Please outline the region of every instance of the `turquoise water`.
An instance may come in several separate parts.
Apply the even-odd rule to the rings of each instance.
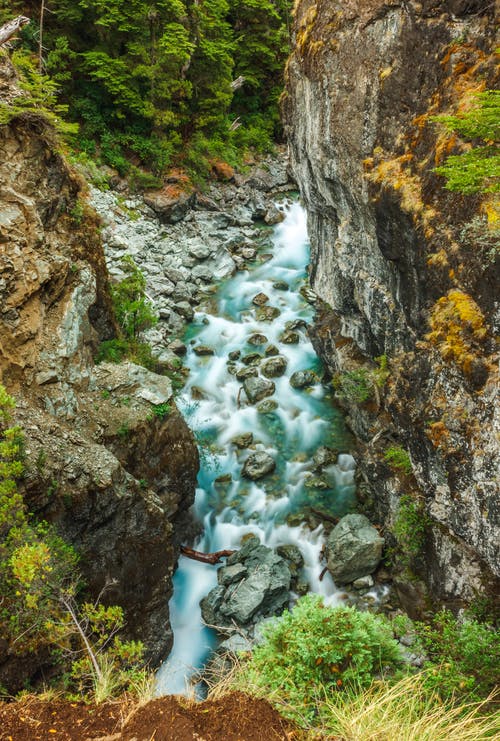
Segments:
[[[272,232],[273,253],[271,259],[255,263],[252,269],[240,272],[223,283],[210,303],[211,309],[197,314],[185,338],[188,348],[186,364],[190,369],[189,380],[178,403],[200,444],[201,465],[194,511],[205,530],[193,547],[205,552],[238,547],[242,536],[250,532],[258,535],[263,543],[272,546],[291,543],[299,546],[305,558],[304,576],[313,591],[321,593],[332,604],[339,593],[328,575],[320,582],[320,553],[324,540],[322,526],[313,531],[300,523],[302,510],[312,507],[340,515],[351,509],[354,502],[354,461],[346,451],[350,444],[341,415],[333,404],[329,387],[321,384],[322,368],[304,327],[297,328],[300,338],[299,344],[285,344],[279,339],[291,321],[312,322],[313,310],[298,291],[305,281],[309,255],[305,212],[297,202],[285,205],[286,217]],[[170,606],[175,639],[172,654],[158,674],[159,693],[185,692],[190,675],[203,664],[216,642],[213,632],[201,624],[199,601],[216,583],[216,568],[181,557],[174,579],[174,594]],[[264,357],[266,348],[272,343],[287,360],[286,374],[274,380],[277,409],[263,414],[247,400],[241,384],[228,370],[228,354],[239,350],[242,356],[256,351]],[[275,458],[276,468],[273,474],[252,483],[239,475],[244,461],[253,450],[264,450]],[[312,455],[321,445],[341,450],[337,463],[323,471],[321,485],[317,486],[311,468]],[[266,305],[278,308],[280,315],[272,321],[258,321],[252,298],[262,291],[269,299]],[[298,370],[314,370],[319,381],[307,390],[295,390],[290,384],[290,376]],[[239,450],[230,442],[235,435],[252,432],[254,440],[251,450]],[[248,344],[248,338],[255,333],[264,334],[268,341],[258,348]],[[211,347],[215,354],[200,357],[192,349],[200,344]],[[278,281],[285,282],[290,290],[273,287]],[[235,361],[233,370],[245,367],[240,361]]]

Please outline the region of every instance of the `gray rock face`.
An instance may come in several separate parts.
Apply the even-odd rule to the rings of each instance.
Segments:
[[[275,385],[272,381],[257,377],[246,378],[243,384],[243,387],[248,398],[251,403],[255,403],[274,393],[275,389]]]
[[[261,478],[275,470],[276,464],[275,460],[267,453],[263,451],[257,451],[249,456],[246,460],[241,471],[243,476],[252,480],[256,480]]]
[[[289,602],[291,574],[288,563],[272,549],[261,545],[257,538],[253,537],[246,541],[242,548],[227,560],[227,565],[219,569],[217,575],[219,584],[201,601],[202,617],[206,623],[224,628],[234,627],[234,623],[251,636],[254,625],[261,620],[281,613]]]
[[[459,286],[447,273],[451,264],[438,271],[431,257],[438,253],[456,265],[469,264],[468,243],[459,238],[465,222],[478,216],[475,205],[464,213],[463,201],[437,186],[428,193],[429,176],[421,169],[439,155],[437,132],[426,126],[423,139],[418,125],[429,115],[429,100],[444,101],[433,110],[439,114],[460,107],[459,96],[447,98],[449,80],[464,81],[470,55],[484,60],[483,74],[492,74],[494,59],[493,5],[447,0],[439,5],[413,3],[411,12],[388,1],[365,2],[355,0],[346,6],[334,1],[318,3],[313,20],[309,2],[296,4],[295,32],[307,28],[307,41],[293,52],[287,67],[288,82],[284,102],[285,126],[291,151],[291,164],[308,212],[308,227],[311,244],[311,286],[326,304],[313,341],[332,375],[350,369],[353,355],[369,358],[398,355],[400,366],[391,376],[391,399],[381,399],[381,412],[415,460],[414,477],[430,520],[423,557],[426,583],[439,599],[469,599],[486,584],[500,584],[500,516],[497,491],[499,448],[495,374],[475,381],[424,341],[429,329],[426,319],[438,299]],[[354,431],[363,446],[361,465],[367,479],[378,483],[369,485],[380,519],[393,523],[405,486],[395,478],[380,473],[379,463],[383,448],[372,441],[388,422],[378,423],[374,414],[350,404],[349,414]],[[460,288],[480,305],[487,326],[497,326],[497,311],[484,286],[499,279],[483,265],[460,278]],[[430,411],[451,422],[449,455],[439,442],[430,443],[426,424]],[[467,47],[459,45],[447,56],[457,23],[467,38]],[[413,184],[413,204],[401,194],[402,179]],[[478,426],[454,423],[465,408]],[[493,360],[486,346],[478,354],[479,363]],[[424,222],[430,207],[434,213],[431,235]],[[474,392],[473,383],[485,383],[480,399]],[[460,472],[452,460],[461,459]],[[413,161],[402,165],[405,156]]]
[[[350,583],[373,572],[377,567],[381,559],[384,540],[364,515],[356,514],[343,516],[329,536],[327,544],[328,560],[328,568],[335,582],[340,585]]]

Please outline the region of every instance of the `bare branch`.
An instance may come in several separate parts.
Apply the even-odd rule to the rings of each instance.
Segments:
[[[16,33],[23,27],[29,23],[30,23],[30,19],[24,16],[19,16],[0,27],[0,46],[4,44]]]
[[[220,563],[222,558],[232,555],[236,551],[232,550],[223,550],[212,553],[203,553],[181,545],[181,553],[187,557],[201,562],[213,565]]]

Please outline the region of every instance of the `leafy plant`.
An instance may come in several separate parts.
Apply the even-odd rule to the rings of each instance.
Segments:
[[[408,475],[412,473],[412,466],[409,454],[402,446],[396,445],[388,447],[384,453],[384,459],[391,469],[397,472],[400,471]]]
[[[109,362],[118,363],[126,358],[150,369],[155,369],[156,362],[149,345],[139,340],[140,333],[156,324],[157,318],[145,293],[146,281],[143,274],[135,264],[130,256],[122,258],[122,265],[127,275],[123,280],[111,287],[111,295],[114,309],[120,330],[120,336],[116,338],[102,342],[97,353],[96,362]]]
[[[398,560],[404,567],[409,567],[413,558],[419,555],[423,549],[427,527],[429,522],[424,510],[423,503],[415,499],[408,495],[403,495],[400,499],[397,515],[392,530],[397,542]]]
[[[359,688],[368,686],[374,677],[382,672],[394,670],[401,662],[399,646],[393,639],[390,626],[384,618],[368,613],[360,612],[351,607],[326,607],[317,595],[307,595],[299,600],[291,612],[286,611],[281,617],[263,629],[264,641],[255,647],[251,656],[243,665],[237,681],[240,687],[249,686],[259,688],[268,694],[278,691],[281,699],[286,704],[285,715],[299,721],[313,718],[318,695],[342,692],[349,687]]]
[[[488,695],[497,684],[500,673],[500,646],[497,633],[493,628],[470,618],[459,620],[447,609],[436,614],[430,624],[422,623],[415,623],[418,635],[426,652],[433,664],[425,683],[445,698],[450,698],[456,695],[469,695],[476,699],[481,699]]]
[[[162,420],[169,416],[172,411],[172,407],[170,403],[166,402],[154,406],[153,411],[154,415],[161,420]]]
[[[361,404],[369,400],[373,397],[373,393],[372,380],[367,369],[362,368],[356,370],[343,372],[336,375],[333,382],[337,397],[351,403]]]

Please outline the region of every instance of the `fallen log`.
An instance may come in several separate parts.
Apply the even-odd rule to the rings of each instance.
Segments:
[[[180,550],[182,554],[189,558],[203,563],[207,563],[213,565],[220,563],[222,558],[228,557],[235,553],[235,550],[222,550],[211,553],[204,553],[181,545]]]
[[[18,17],[8,22],[0,27],[0,46],[7,42],[18,30],[29,23],[30,23],[30,19],[24,16],[18,16]]]

